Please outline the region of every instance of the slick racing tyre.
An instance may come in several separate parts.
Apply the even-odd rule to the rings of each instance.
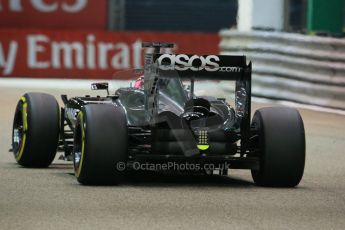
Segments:
[[[103,184],[117,184],[123,175],[124,175],[125,165],[127,158],[127,124],[125,112],[122,108],[107,104],[91,104],[85,106],[78,114],[76,127],[74,134],[74,144],[73,155],[75,174],[78,181],[82,184],[90,185]]]
[[[303,175],[305,163],[305,135],[303,121],[298,111],[292,108],[278,107],[270,107],[268,108],[263,108],[256,111],[253,118],[252,125],[258,130],[258,143],[260,162],[260,170],[252,170],[252,176],[255,183],[260,186],[281,187],[293,187],[298,185]]]
[[[50,95],[42,93],[26,93],[19,101],[16,108],[13,124],[12,137],[12,147],[15,159],[21,165],[27,167],[48,167],[54,159],[56,153],[59,137],[59,107],[55,98]]]

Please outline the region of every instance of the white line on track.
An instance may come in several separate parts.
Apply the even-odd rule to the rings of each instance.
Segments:
[[[328,113],[332,113],[341,115],[345,115],[345,111],[344,110],[328,108],[314,105],[311,105],[303,104],[295,102],[281,100],[265,99],[267,98],[252,97],[252,101],[260,103],[273,103],[280,104],[284,106],[294,107],[296,108],[305,109],[322,112]]]

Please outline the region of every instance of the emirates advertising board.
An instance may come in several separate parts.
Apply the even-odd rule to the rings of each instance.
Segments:
[[[18,29],[0,29],[0,77],[19,77],[42,78],[101,78],[103,79],[112,78],[117,71],[135,68],[141,68],[143,63],[143,52],[151,52],[148,49],[144,50],[140,47],[142,42],[153,41],[168,42],[175,43],[176,47],[169,52],[179,53],[204,54],[218,54],[218,49],[219,39],[218,34],[196,33],[174,33],[152,32],[108,32],[95,30],[89,31],[81,30],[77,31],[71,30],[50,30]]]
[[[0,28],[46,28],[50,29],[54,28],[73,29],[106,29],[107,23],[107,4],[108,0],[0,0]]]

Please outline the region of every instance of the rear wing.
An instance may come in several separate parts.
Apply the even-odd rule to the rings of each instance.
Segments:
[[[249,80],[249,76],[251,72],[251,62],[247,65],[245,56],[237,56],[215,55],[203,55],[179,54],[152,54],[152,65],[156,68],[160,75],[165,75],[164,72],[167,71],[172,71],[177,72],[181,79],[190,78],[198,79],[217,80]]]

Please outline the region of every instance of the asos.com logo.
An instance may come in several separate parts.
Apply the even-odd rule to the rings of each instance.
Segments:
[[[204,69],[207,71],[217,71],[219,68],[219,57],[215,55],[203,56],[194,55],[190,57],[188,55],[184,54],[175,55],[171,54],[162,54],[157,60],[160,69],[165,70],[177,70],[182,71],[190,69],[190,70],[195,71],[199,71]]]
[[[198,71],[205,70],[211,72],[219,71],[220,72],[240,72],[242,68],[238,67],[232,67],[228,66],[224,67],[220,67],[219,64],[220,58],[216,55],[201,56],[195,55],[191,56],[191,57],[185,54],[180,54],[176,55],[170,54],[162,54],[157,60],[159,68],[163,70],[174,70],[183,71],[187,70]]]

